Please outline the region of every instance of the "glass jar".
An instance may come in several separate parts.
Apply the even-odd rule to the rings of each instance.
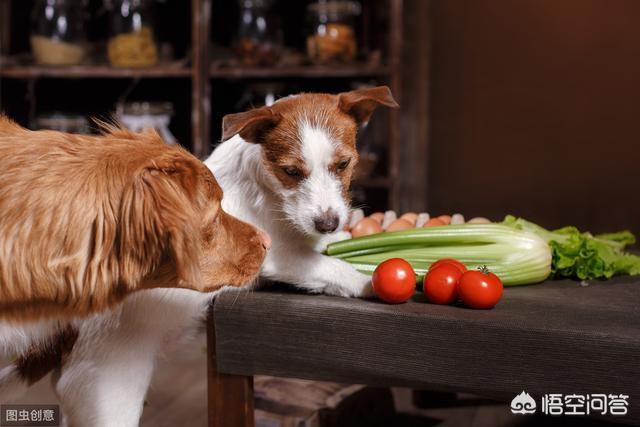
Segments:
[[[151,2],[146,0],[114,0],[110,16],[110,35],[107,47],[108,58],[112,66],[126,68],[149,67],[158,63],[158,48],[154,33],[153,12]]]
[[[79,134],[90,134],[91,130],[89,122],[85,116],[75,114],[59,112],[55,112],[51,113],[45,113],[37,115],[32,126],[35,130],[53,130],[70,133]]]
[[[273,82],[262,82],[258,83],[247,84],[243,92],[234,105],[234,110],[239,111],[245,111],[254,108],[265,106],[272,106],[276,100],[288,93],[284,84]]]
[[[240,63],[245,66],[270,66],[275,64],[278,60],[282,51],[282,31],[277,19],[271,12],[271,0],[239,0],[240,18],[237,35],[234,45],[236,56]]]
[[[33,8],[30,38],[31,47],[36,63],[43,65],[66,66],[80,64],[85,59],[87,52],[87,46],[85,30],[85,20],[83,4],[83,0],[38,0]]]
[[[309,25],[309,32],[307,38],[307,55],[312,62],[319,64],[342,63],[353,61],[357,54],[357,42],[355,28],[355,21],[361,10],[360,4],[353,1],[319,1],[308,5],[307,10]]]
[[[147,129],[155,129],[167,144],[172,145],[177,143],[176,139],[169,129],[171,118],[174,112],[173,105],[169,102],[127,102],[129,103],[118,104],[116,111],[116,115],[119,121],[128,129],[132,131],[137,132]]]

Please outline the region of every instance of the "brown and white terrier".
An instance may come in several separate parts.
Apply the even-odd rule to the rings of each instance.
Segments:
[[[356,135],[378,106],[398,107],[388,87],[373,87],[333,95],[312,93],[295,95],[280,99],[272,105],[226,116],[223,122],[223,142],[204,163],[211,168],[227,195],[222,205],[235,215],[267,231],[274,240],[259,276],[289,283],[309,291],[345,296],[370,296],[372,291],[369,277],[358,272],[346,262],[323,255],[317,251],[328,243],[350,237],[348,232],[341,231],[348,219],[350,208],[349,189],[354,168],[357,162]]]

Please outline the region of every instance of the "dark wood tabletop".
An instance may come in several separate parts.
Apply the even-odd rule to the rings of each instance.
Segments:
[[[541,396],[548,393],[577,394],[607,393],[629,395],[628,415],[621,421],[640,422],[640,278],[621,277],[605,282],[550,281],[537,285],[506,288],[501,302],[493,310],[473,310],[458,306],[441,306],[429,304],[419,292],[406,304],[388,305],[377,301],[302,294],[282,289],[221,294],[214,303],[214,314],[217,370],[222,373],[249,376],[259,374],[320,380],[469,392],[508,401],[523,390],[535,397],[539,406]]]

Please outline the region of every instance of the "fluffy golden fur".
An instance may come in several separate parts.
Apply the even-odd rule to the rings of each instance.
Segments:
[[[28,131],[4,117],[0,118],[0,320],[29,320],[53,316],[68,317],[89,314],[109,307],[136,290],[157,287],[181,287],[204,291],[214,290],[224,285],[241,286],[255,278],[266,251],[264,234],[255,228],[228,215],[220,207],[222,192],[210,171],[197,159],[181,148],[167,146],[155,132],[133,133],[114,126],[105,125],[101,136],[72,135],[53,131]]]

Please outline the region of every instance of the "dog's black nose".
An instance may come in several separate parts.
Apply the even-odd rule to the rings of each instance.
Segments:
[[[337,228],[339,224],[339,219],[338,215],[334,213],[331,209],[329,209],[314,219],[315,228],[318,232],[323,233],[329,233],[334,232]]]

